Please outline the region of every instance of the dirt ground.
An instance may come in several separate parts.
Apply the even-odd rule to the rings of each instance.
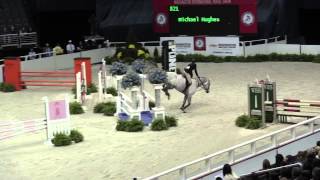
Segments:
[[[95,94],[88,107],[88,112],[82,115],[71,115],[72,127],[82,132],[85,138],[84,142],[70,146],[58,148],[44,145],[45,137],[45,132],[26,134],[0,142],[0,179],[7,180],[103,180],[113,179],[118,180],[130,179],[134,177],[146,177],[204,156],[285,127],[286,125],[269,125],[266,129],[256,130],[248,130],[236,127],[234,121],[237,116],[247,113],[247,84],[257,79],[263,79],[268,75],[277,82],[277,98],[292,98],[314,100],[320,100],[320,64],[292,62],[267,62],[265,63],[198,63],[198,70],[201,76],[209,77],[212,81],[211,93],[207,94],[203,91],[197,92],[192,99],[192,104],[185,114],[179,110],[183,96],[175,91],[171,91],[172,98],[168,100],[162,93],[162,104],[167,110],[168,114],[176,116],[179,120],[179,126],[166,131],[158,132],[151,131],[147,127],[143,132],[135,133],[119,132],[115,130],[116,118],[92,113],[92,106],[97,102]],[[44,106],[41,98],[47,95],[51,99],[61,99],[66,92],[72,96],[68,88],[54,88],[34,87],[23,91],[11,93],[0,93],[0,122],[12,120],[26,120],[44,117]],[[179,63],[178,67],[184,67],[185,63]],[[99,66],[94,66],[95,75]],[[150,84],[147,88],[151,90]]]

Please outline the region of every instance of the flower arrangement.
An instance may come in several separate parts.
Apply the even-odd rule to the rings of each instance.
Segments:
[[[141,81],[139,75],[137,73],[133,72],[130,72],[124,76],[121,82],[121,84],[124,89],[133,87],[134,86],[139,86],[141,85]]]
[[[114,62],[111,67],[110,69],[110,73],[113,75],[122,75],[126,74],[127,70],[127,66],[124,64],[120,62]]]
[[[165,71],[157,68],[155,68],[151,70],[150,71],[148,74],[148,78],[150,82],[150,83],[155,84],[159,84],[168,82],[167,81],[167,75]]]

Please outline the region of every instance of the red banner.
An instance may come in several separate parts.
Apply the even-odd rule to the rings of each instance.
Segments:
[[[170,29],[169,26],[168,7],[173,4],[173,1],[171,0],[153,0],[153,26],[154,32],[159,33],[169,33]]]

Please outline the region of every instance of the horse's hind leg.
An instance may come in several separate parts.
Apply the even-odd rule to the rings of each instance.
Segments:
[[[179,108],[184,112],[185,112],[184,109],[185,109],[185,105],[187,100],[188,99],[186,95],[185,94],[182,106]]]

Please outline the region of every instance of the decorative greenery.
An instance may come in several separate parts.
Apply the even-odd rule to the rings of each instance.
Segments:
[[[262,121],[255,118],[251,118],[248,123],[246,128],[249,129],[257,129],[261,127],[262,125]]]
[[[128,125],[126,129],[127,132],[134,132],[143,131],[144,127],[144,123],[143,122],[139,120],[134,118],[135,119],[133,119],[129,121],[128,120]]]
[[[168,127],[164,120],[162,119],[157,119],[153,120],[153,121],[151,125],[151,130],[156,131],[160,131],[169,129],[168,128]]]
[[[118,120],[116,128],[117,131],[135,132],[142,131],[143,131],[144,127],[144,123],[141,121],[135,118],[129,121],[124,121]]]
[[[147,58],[150,56],[148,50],[142,47],[142,45],[138,43],[124,43],[123,45],[126,47],[119,47],[116,49],[116,53],[114,54],[114,58],[121,59],[125,61],[126,62],[131,63],[134,59],[139,58]],[[132,61],[131,62],[127,60],[131,60],[129,59],[125,59],[127,58],[131,58]],[[132,40],[129,41],[132,42]]]
[[[112,57],[106,56],[104,59],[106,63],[106,64],[110,65],[118,60],[114,57]]]
[[[124,89],[133,87],[134,86],[139,86],[141,85],[141,81],[139,75],[137,73],[131,72],[127,74],[123,77],[123,78],[121,82],[121,84]]]
[[[262,121],[253,117],[249,117],[248,115],[243,115],[239,116],[236,120],[236,125],[239,127],[244,127],[248,129],[257,129],[261,127],[262,125]]]
[[[165,122],[168,127],[176,127],[177,125],[177,121],[178,119],[172,116],[165,116]]]
[[[244,127],[247,126],[248,122],[250,119],[250,117],[246,115],[242,115],[237,118],[235,124],[236,122],[236,126],[240,127]]]
[[[0,83],[0,91],[7,92],[14,92],[15,90],[15,86],[11,84],[5,83]]]
[[[132,64],[133,63],[135,59],[131,57],[125,57],[125,59],[124,57],[122,61],[127,64]]]
[[[118,62],[114,62],[111,67],[110,69],[110,73],[113,75],[122,75],[126,74],[127,70],[127,66],[125,64]]]
[[[97,86],[93,83],[91,83],[87,88],[87,95],[89,95],[89,94],[98,92]]]
[[[84,111],[80,103],[76,102],[71,102],[73,103],[69,103],[69,106],[70,114],[80,114],[84,113]]]
[[[148,75],[148,78],[150,82],[150,83],[155,84],[159,84],[167,82],[167,76],[166,72],[160,69],[156,68],[155,68],[151,70],[150,71]]]
[[[107,116],[113,116],[116,112],[116,104],[114,103],[106,103],[104,108],[103,111],[104,115]]]
[[[128,121],[126,121],[118,120],[116,128],[117,131],[126,131],[128,125]]]
[[[113,96],[117,96],[118,94],[116,88],[112,87],[110,87],[106,89],[107,93],[107,94],[111,94]]]
[[[94,106],[94,113],[104,113],[104,109],[108,106],[115,106],[115,103],[111,102],[108,102],[104,103],[99,103]]]
[[[71,130],[70,134],[69,138],[70,137],[72,141],[74,141],[76,143],[82,142],[84,139],[83,135],[78,131],[76,130]]]
[[[145,70],[146,65],[143,59],[136,59],[132,64],[132,68],[134,72],[141,74],[145,73],[144,72],[144,68]]]
[[[253,62],[274,61],[290,61],[309,62],[320,63],[320,55],[311,55],[303,54],[299,55],[293,54],[279,54],[273,53],[268,55],[260,54],[256,54],[258,55],[243,57],[245,56],[228,56],[224,57],[209,55],[210,56],[206,56],[199,54],[198,54],[177,55],[177,61],[182,62],[187,62],[192,60],[190,59],[194,59],[195,61],[202,62],[213,62],[217,63],[226,62]]]
[[[67,135],[62,133],[57,133],[59,134],[55,134],[54,137],[51,142],[56,146],[66,146],[71,144],[72,143],[72,139]]]

